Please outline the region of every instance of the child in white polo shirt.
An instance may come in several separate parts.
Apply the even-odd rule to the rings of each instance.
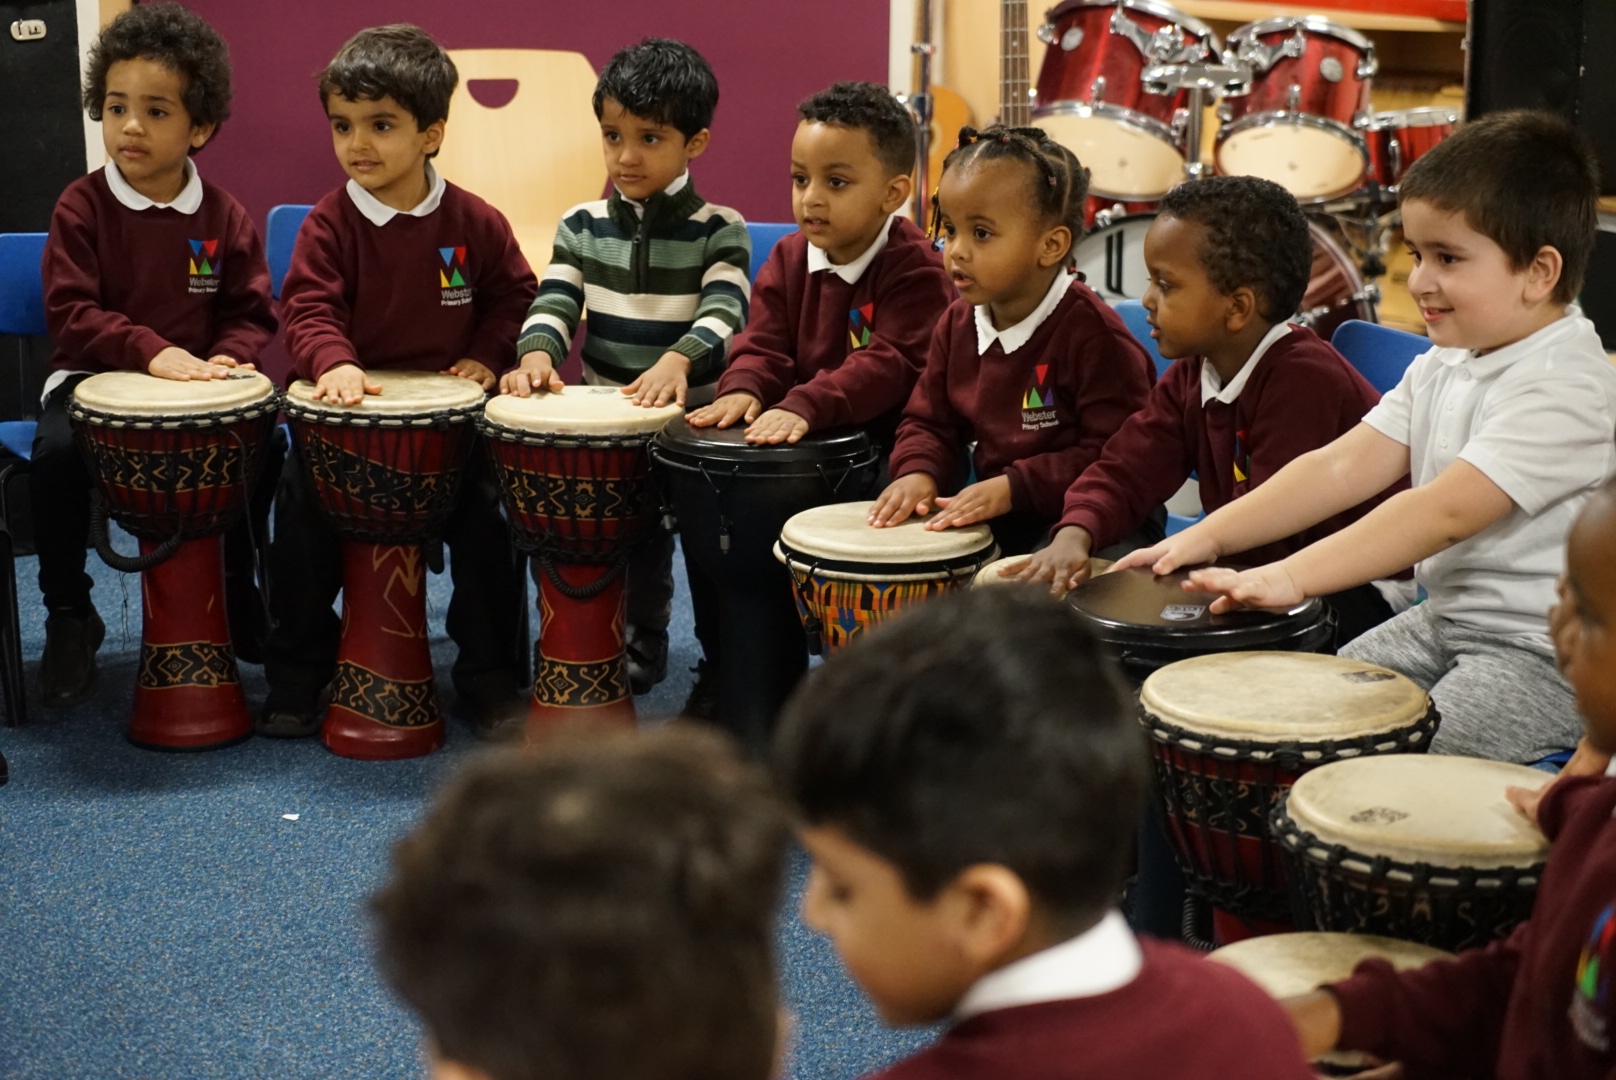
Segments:
[[[1571,690],[1556,669],[1547,623],[1569,529],[1581,505],[1616,469],[1616,373],[1592,324],[1573,303],[1592,252],[1596,225],[1597,169],[1587,143],[1565,122],[1539,112],[1493,114],[1469,124],[1411,166],[1400,192],[1405,237],[1416,262],[1408,283],[1434,344],[1356,428],[1319,450],[1300,457],[1259,488],[1166,542],[1123,559],[1117,566],[1147,565],[1160,574],[1287,536],[1358,503],[1409,473],[1413,486],[1352,525],[1282,560],[1242,572],[1213,568],[1192,573],[1192,586],[1226,594],[1213,608],[1280,607],[1381,577],[1412,563],[1429,599],[1352,642],[1342,653],[1401,671],[1429,690],[1443,718],[1433,751],[1529,763],[1576,744],[1581,728]]]

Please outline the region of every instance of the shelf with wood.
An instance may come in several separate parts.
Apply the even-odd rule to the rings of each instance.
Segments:
[[[1173,5],[1186,14],[1198,19],[1232,22],[1242,24],[1279,16],[1321,15],[1333,21],[1358,30],[1464,34],[1465,22],[1419,15],[1340,8],[1315,4],[1285,4],[1250,2],[1246,0],[1177,0]]]

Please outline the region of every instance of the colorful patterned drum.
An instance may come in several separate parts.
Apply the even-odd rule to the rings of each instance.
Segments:
[[[634,546],[644,538],[656,509],[648,491],[649,445],[655,434],[683,411],[677,404],[653,409],[637,406],[615,387],[574,386],[525,398],[505,394],[488,400],[480,425],[492,456],[503,503],[520,546],[534,555],[542,571],[539,580],[540,633],[535,646],[535,677],[530,724],[587,719],[633,723],[635,715],[624,655],[624,572]]]
[[[455,503],[464,464],[473,447],[484,392],[470,380],[435,373],[385,370],[366,373],[383,391],[351,406],[315,398],[316,384],[301,380],[292,384],[284,404],[303,468],[307,470],[324,513],[344,543],[343,616],[336,675],[322,730],[323,744],[341,756],[377,761],[426,755],[443,744],[444,729],[435,694],[425,606],[425,562],[420,545],[439,536]]]
[[[787,522],[773,553],[790,571],[800,615],[814,651],[831,653],[847,645],[858,635],[907,608],[948,591],[969,585],[981,568],[999,556],[990,528],[985,523],[940,531],[925,530],[925,518],[912,517],[898,526],[876,529],[867,523],[872,500],[819,507],[797,514]]]
[[[269,379],[255,372],[241,371],[221,380],[173,381],[133,371],[98,374],[79,383],[68,406],[77,440],[105,501],[96,510],[92,530],[101,556],[115,568],[142,573],[143,624],[141,657],[128,736],[136,745],[165,750],[200,750],[231,744],[252,734],[227,624],[220,535],[245,512],[251,487],[260,469],[281,396]],[[119,557],[106,541],[106,514],[141,539],[139,558]]]

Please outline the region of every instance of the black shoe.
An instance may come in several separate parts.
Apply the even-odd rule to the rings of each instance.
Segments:
[[[48,615],[45,627],[46,639],[39,671],[40,694],[45,705],[53,707],[75,705],[89,698],[97,676],[96,653],[105,638],[105,626],[99,615],[92,609],[87,617],[80,618],[67,614]]]
[[[625,637],[625,652],[631,692],[635,695],[643,695],[665,679],[667,674],[668,636],[667,631],[633,626],[629,626]]]
[[[703,658],[692,671],[697,675],[679,715],[684,718],[712,722],[717,721],[717,704],[718,674],[715,666]]]
[[[504,672],[495,672],[470,681],[464,686],[457,686],[460,711],[472,724],[475,736],[480,740],[492,742],[518,742],[526,733],[530,697],[518,689],[515,680]]]
[[[267,613],[261,595],[255,585],[249,582],[235,588],[226,580],[226,604],[228,623],[234,655],[238,661],[259,665],[264,662],[264,651],[269,632]]]
[[[254,720],[254,729],[258,734],[273,738],[304,738],[319,734],[324,717],[318,708],[302,709],[274,708],[267,705]]]

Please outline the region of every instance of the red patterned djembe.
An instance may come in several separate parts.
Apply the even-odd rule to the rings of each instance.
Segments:
[[[259,472],[281,394],[261,373],[242,371],[221,380],[175,382],[135,371],[97,374],[78,385],[68,406],[78,443],[101,490],[91,527],[97,550],[114,569],[141,573],[143,605],[142,649],[128,736],[137,745],[160,750],[204,750],[229,745],[251,735],[251,724],[239,678],[226,618],[221,536],[246,510],[250,486]],[[107,540],[108,515],[140,540],[139,557],[119,556]]]
[[[519,544],[534,556],[539,566],[540,633],[535,648],[535,679],[529,726],[583,719],[633,723],[635,712],[628,685],[624,652],[624,571],[634,546],[643,539],[655,511],[648,489],[648,445],[657,432],[683,410],[676,405],[650,409],[634,405],[617,388],[578,386],[525,398],[505,395],[489,400],[481,423],[498,477],[501,497]]]
[[[420,545],[440,535],[457,495],[463,468],[474,441],[484,393],[476,383],[453,376],[408,371],[370,371],[366,376],[383,389],[353,406],[314,400],[315,384],[301,380],[291,386],[284,406],[297,444],[299,461],[311,478],[322,509],[344,543],[343,615],[336,673],[321,735],[324,745],[340,756],[373,761],[423,756],[443,745],[444,727],[436,699],[427,630],[425,565]]]

